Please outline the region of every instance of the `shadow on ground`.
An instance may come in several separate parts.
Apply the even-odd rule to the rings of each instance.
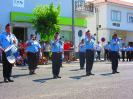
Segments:
[[[49,80],[50,80],[54,79],[51,77],[50,78],[38,79],[32,81],[36,82],[43,83]]]
[[[72,70],[69,71],[76,71],[83,70],[85,69],[74,69]]]
[[[86,77],[86,75],[79,75],[81,76],[76,76],[68,77],[76,80],[79,80],[84,77]]]
[[[4,81],[0,81],[0,84],[5,83]]]
[[[106,76],[111,76],[113,74],[111,73],[104,73],[99,75]]]
[[[17,75],[12,75],[13,78],[24,77],[25,76],[29,76],[29,74],[19,74]]]

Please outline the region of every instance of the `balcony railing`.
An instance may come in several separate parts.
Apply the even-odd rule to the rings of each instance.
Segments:
[[[94,12],[94,4],[91,2],[86,2],[83,0],[78,0],[76,1],[75,2],[75,11],[85,11]]]

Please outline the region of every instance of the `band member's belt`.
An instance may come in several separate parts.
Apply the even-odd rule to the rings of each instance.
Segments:
[[[94,49],[86,49],[86,51],[94,51]]]
[[[57,53],[55,54],[59,53],[58,54],[63,52],[53,52],[51,53]]]

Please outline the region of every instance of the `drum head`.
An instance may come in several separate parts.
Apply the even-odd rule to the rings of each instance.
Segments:
[[[15,62],[16,61],[14,56],[8,56],[7,59],[9,63],[14,64]]]

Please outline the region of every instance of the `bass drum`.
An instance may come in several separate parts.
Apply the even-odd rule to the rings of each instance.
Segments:
[[[17,58],[19,55],[17,48],[14,44],[10,46],[5,49],[6,56],[9,63],[14,64],[15,63]]]

